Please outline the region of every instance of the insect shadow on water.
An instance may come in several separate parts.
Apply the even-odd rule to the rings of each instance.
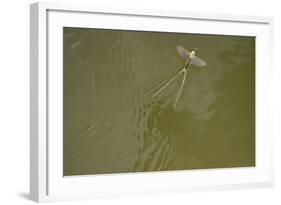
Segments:
[[[188,83],[188,80],[191,69],[190,65],[195,65],[201,67],[208,65],[203,60],[196,56],[195,57],[195,53],[196,49],[194,49],[190,52],[186,49],[180,46],[177,46],[177,50],[180,56],[185,60],[185,64],[183,68],[169,78],[153,86],[144,92],[148,92],[155,89],[156,88],[160,87],[161,88],[152,95],[153,98],[157,97],[160,93],[172,83],[178,76],[182,75],[182,80],[181,85],[179,89],[174,103],[173,108],[175,110],[179,99],[183,91],[185,83]]]
[[[187,152],[183,147],[188,147],[191,145],[194,138],[192,132],[196,120],[191,113],[185,111],[181,112],[174,112],[173,107],[167,106],[167,103],[162,101],[158,102],[154,101],[147,104],[147,109],[144,109],[144,127],[141,140],[140,141],[141,143],[137,153],[137,159],[135,160],[131,170],[135,172],[144,171],[165,171],[183,169],[181,157]],[[190,123],[186,122],[190,121]]]

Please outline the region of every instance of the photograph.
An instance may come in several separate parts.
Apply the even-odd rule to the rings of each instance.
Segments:
[[[94,28],[63,27],[63,176],[108,174],[190,170],[201,169],[255,167],[256,163],[255,130],[255,97],[256,43],[255,36],[224,35],[208,34],[105,29]]]
[[[281,15],[279,2],[271,0],[255,3],[243,0],[231,1],[216,0],[206,1],[117,0],[82,0],[67,1],[49,0],[45,1],[14,0],[2,2],[1,7],[1,79],[1,154],[0,205],[31,205],[35,203],[49,203],[57,205],[182,205],[281,205],[281,125],[281,68]]]

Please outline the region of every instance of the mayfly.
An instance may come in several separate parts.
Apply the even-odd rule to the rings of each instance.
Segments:
[[[161,86],[161,87],[158,91],[154,93],[152,97],[155,97],[160,93],[171,83],[179,76],[182,75],[183,77],[180,88],[179,88],[173,107],[173,109],[176,109],[177,103],[182,92],[185,84],[188,80],[189,74],[191,70],[190,65],[195,65],[201,67],[207,65],[204,61],[199,58],[200,57],[195,56],[195,53],[196,49],[190,52],[186,49],[180,46],[177,46],[177,50],[180,56],[185,60],[185,64],[183,68],[168,79],[158,84],[157,86]]]

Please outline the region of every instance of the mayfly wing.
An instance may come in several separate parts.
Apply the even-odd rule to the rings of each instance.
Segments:
[[[188,60],[189,60],[190,56],[190,52],[184,48],[180,46],[177,46],[177,50],[179,54],[183,59]]]
[[[207,62],[205,62],[198,57],[196,56],[192,58],[191,63],[192,64],[200,67],[208,65],[205,63]]]

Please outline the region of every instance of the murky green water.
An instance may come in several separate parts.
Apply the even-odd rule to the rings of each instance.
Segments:
[[[63,139],[64,169],[64,175],[83,175],[109,173],[176,170],[255,166],[255,38],[249,37],[143,32],[121,31],[69,28],[64,28],[64,75],[63,79],[64,133]],[[193,66],[187,84],[175,110],[173,106],[182,78],[179,78],[158,96],[153,100],[152,95],[157,89],[149,91],[147,89],[170,76],[181,69],[185,63],[176,50],[177,44],[191,50],[198,47],[196,54],[208,64],[204,67]]]

